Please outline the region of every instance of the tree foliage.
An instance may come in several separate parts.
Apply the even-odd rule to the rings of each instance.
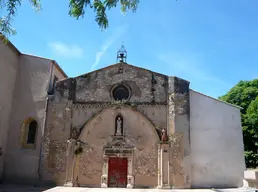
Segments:
[[[243,131],[244,142],[245,152],[245,158],[247,167],[254,168],[258,167],[258,79],[250,81],[241,81],[235,86],[225,95],[219,98],[220,99],[229,103],[237,105],[243,108],[241,111]]]
[[[119,5],[121,6],[121,10],[123,14],[130,10],[134,12],[136,11],[138,5],[140,0],[69,0],[69,15],[77,19],[81,18],[85,15],[86,9],[93,9],[96,14],[95,19],[95,20],[101,29],[105,29],[109,26],[108,25],[107,11],[118,6]],[[1,33],[6,36],[11,34],[15,34],[16,33],[15,29],[12,28],[11,23],[16,14],[17,10],[18,7],[22,4],[22,0],[0,0],[0,10],[5,10],[7,13],[7,15],[0,18],[0,33]],[[41,8],[40,0],[29,0],[32,5],[33,8],[39,11]]]

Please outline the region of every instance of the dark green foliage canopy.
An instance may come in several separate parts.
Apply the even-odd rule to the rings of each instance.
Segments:
[[[138,5],[140,0],[69,0],[69,15],[76,18],[77,19],[84,16],[86,9],[93,9],[96,14],[95,20],[98,24],[101,29],[106,29],[108,26],[108,19],[106,13],[106,11],[116,7],[120,4],[122,13],[125,13],[130,10],[134,12],[136,11]],[[14,16],[16,15],[17,9],[22,3],[22,0],[0,0],[0,10],[3,10],[7,12],[7,15],[0,18],[0,33],[1,33],[6,36],[11,34],[15,34],[16,32],[11,26],[11,22]],[[41,0],[29,0],[31,3],[34,9],[38,10],[37,11],[41,10],[40,1]]]
[[[242,118],[243,134],[244,138],[245,156],[246,164],[248,168],[254,168],[258,167],[258,79],[250,81],[241,81],[235,86],[225,95],[219,98],[220,99],[229,103],[237,105],[243,108],[241,111]]]

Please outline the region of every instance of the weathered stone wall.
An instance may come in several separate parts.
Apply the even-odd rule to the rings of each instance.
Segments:
[[[73,105],[72,114],[72,127],[74,127],[78,129],[79,130],[92,118],[99,113],[103,109],[110,106],[116,106],[113,104],[75,104]],[[138,111],[148,118],[153,124],[155,128],[159,129],[166,128],[167,119],[166,115],[167,113],[167,109],[166,105],[160,105],[150,104],[148,105],[144,104],[141,104],[137,105],[127,105],[132,107],[137,111]]]
[[[171,140],[169,144],[170,150],[170,154],[169,152],[170,158],[169,156],[170,161],[169,166],[170,164],[170,186],[172,186],[174,188],[184,188],[185,184],[185,179],[184,162],[183,164],[184,156],[183,136],[183,134],[181,133],[175,133],[171,135]]]
[[[84,184],[96,186],[100,186],[100,181],[103,163],[103,148],[107,143],[111,141],[112,135],[114,135],[115,129],[115,117],[118,112],[124,116],[124,133],[126,137],[126,141],[130,144],[136,147],[134,152],[135,158],[134,160],[135,164],[134,168],[135,180],[135,185],[144,185],[155,186],[157,178],[157,152],[156,148],[159,138],[155,129],[151,122],[140,113],[128,107],[124,107],[118,108],[114,107],[110,107],[105,109],[88,122],[83,129],[79,138],[80,140],[89,144],[86,151],[85,150],[81,156],[80,163],[79,180],[82,185]],[[91,163],[88,167],[86,164]]]
[[[73,180],[77,179],[81,185],[100,187],[103,164],[103,147],[112,140],[115,130],[115,118],[118,113],[122,114],[124,121],[124,131],[126,143],[136,147],[133,153],[133,176],[135,176],[135,187],[147,186],[155,187],[162,182],[176,188],[189,188],[200,183],[200,177],[204,184],[211,184],[211,176],[202,180],[202,175],[198,172],[200,167],[199,154],[199,129],[204,128],[199,117],[214,117],[214,114],[205,112],[206,108],[199,110],[204,105],[200,101],[200,97],[192,94],[191,102],[195,103],[191,105],[191,130],[190,126],[190,115],[189,82],[176,77],[168,77],[125,64],[119,64],[74,78],[70,78],[57,83],[55,94],[48,109],[47,126],[46,125],[41,175],[44,180],[51,180],[63,185],[67,178],[67,170],[73,170]],[[71,130],[75,130],[80,134],[79,140],[88,144],[83,146],[83,153],[77,156],[74,160],[67,164],[67,141],[72,135]],[[122,83],[130,87],[132,94],[126,105],[113,102],[110,92],[113,86]],[[238,118],[233,124],[222,124],[230,127],[223,132],[218,132],[227,134],[236,129],[233,135],[240,139],[241,125],[239,110],[230,119]],[[166,128],[171,141],[164,144],[160,144],[158,133],[162,128]],[[240,184],[242,167],[238,167],[236,177],[229,174],[231,183]],[[236,156],[242,166],[244,159],[239,158],[242,145],[241,142],[237,149]],[[206,98],[208,106],[215,107]],[[190,145],[191,137],[193,137],[195,143]],[[202,160],[209,157],[205,152]],[[214,153],[212,157],[217,158],[219,153]],[[223,177],[217,176],[223,184]],[[205,141],[211,137],[206,137],[200,141]],[[204,161],[200,168],[208,164]],[[157,147],[163,146],[166,152]],[[191,154],[189,149],[196,150]],[[213,126],[220,126],[217,122]],[[225,166],[224,161],[220,167]],[[229,109],[228,114],[233,114]],[[161,161],[164,166],[160,167]],[[226,108],[224,104],[220,107]],[[200,114],[197,119],[195,115]]]
[[[189,83],[181,79],[174,77],[170,77],[168,82],[168,77],[154,73],[125,64],[118,64],[76,78],[72,78],[58,82],[56,89],[57,90],[51,102],[59,104],[64,112],[67,103],[71,103],[71,117],[70,121],[62,122],[62,112],[52,116],[55,118],[50,120],[52,129],[48,137],[51,138],[51,143],[55,143],[64,144],[60,148],[65,146],[64,142],[71,137],[71,129],[75,129],[80,135],[79,140],[87,143],[89,145],[83,147],[83,153],[75,158],[75,165],[68,165],[74,167],[74,180],[78,177],[79,183],[83,185],[100,186],[103,162],[103,147],[112,140],[115,130],[115,118],[118,113],[122,114],[124,121],[124,132],[127,142],[135,147],[133,163],[135,180],[135,187],[145,186],[154,187],[158,185],[158,147],[159,139],[158,132],[163,128],[167,128],[169,135],[173,135],[176,140],[170,146],[170,156],[168,157],[170,162],[170,172],[163,172],[171,178],[169,183],[179,188],[190,186],[189,137]],[[123,83],[130,87],[132,94],[130,100],[124,105],[114,103],[111,97],[110,91],[112,87],[121,83]],[[48,149],[51,157],[54,152],[56,157],[65,159],[65,155],[53,147],[49,144]],[[58,168],[54,164],[55,170],[54,176],[58,171],[64,179],[64,171]],[[67,134],[58,135],[59,132]],[[53,153],[49,150],[53,148]]]
[[[40,175],[42,180],[47,181],[51,181],[63,185],[65,182],[66,169],[67,145],[67,141],[70,137],[71,123],[71,111],[72,109],[70,103],[64,104],[59,104],[50,102],[48,109],[47,118],[44,136],[43,151],[41,165]]]
[[[147,70],[138,68],[125,64],[118,64],[81,76],[64,80],[57,83],[54,97],[50,101],[56,109],[51,112],[47,121],[50,130],[46,131],[46,140],[49,144],[45,143],[45,147],[44,152],[45,158],[44,162],[48,162],[46,166],[48,170],[42,175],[48,175],[45,179],[55,180],[57,172],[60,178],[64,178],[64,170],[57,167],[56,161],[61,161],[62,166],[65,165],[64,158],[64,153],[54,145],[59,145],[62,150],[67,144],[64,142],[69,139],[71,135],[71,129],[75,128],[79,133],[84,126],[97,116],[100,118],[99,113],[104,109],[112,105],[113,100],[110,93],[112,87],[118,84],[122,83],[130,87],[131,95],[129,102],[131,107],[145,115],[148,120],[153,123],[150,125],[158,129],[165,128],[167,123],[166,110],[166,94],[167,80],[165,76],[151,72]],[[93,154],[84,154],[77,158],[76,163],[80,167],[79,172],[82,183],[95,185],[100,185],[100,172],[103,163],[100,154],[103,154],[103,147],[110,136],[104,136],[107,132],[100,132],[101,137],[106,139],[95,144],[90,143],[88,147],[91,146],[89,151],[93,151]],[[146,161],[146,157],[153,160],[153,162],[157,163],[157,157],[155,153],[156,149],[155,143],[148,148],[152,149],[146,153],[147,148],[143,145],[136,154],[138,168],[140,163]],[[73,102],[70,123],[63,120],[66,106],[68,102]],[[106,119],[104,128],[114,129],[114,111],[111,117]],[[136,183],[145,184],[143,173],[145,169],[138,169]],[[142,139],[136,136],[137,129],[133,136],[129,134],[128,137],[137,142],[135,139]],[[129,113],[125,118],[125,122],[132,122]],[[149,170],[155,170],[154,164],[152,163]],[[81,162],[88,162],[92,165],[87,167],[85,163]],[[142,126],[134,124],[135,129]],[[151,171],[148,175],[153,175],[155,171]],[[152,185],[158,180],[154,179]],[[89,174],[85,177],[85,171]],[[94,177],[90,173],[96,173]],[[137,119],[134,123],[138,123]],[[93,169],[94,171],[88,170]],[[104,131],[100,128],[98,129]]]
[[[103,147],[101,146],[93,145],[89,144],[88,146],[83,146],[83,153],[77,156],[76,161],[76,168],[74,172],[74,180],[78,179],[81,185],[88,186],[100,187],[101,181],[102,170],[103,160]]]
[[[147,187],[154,188],[157,186],[158,166],[158,147],[157,142],[151,145],[151,144],[146,147],[147,146],[138,147],[135,151],[135,159],[134,157],[135,162],[134,166],[135,176],[135,187]]]
[[[76,128],[78,130],[82,129],[87,122],[91,119],[103,109],[111,105],[107,104],[74,104],[73,107],[72,124],[72,126]]]
[[[112,102],[111,89],[116,85],[122,83],[128,86],[131,90],[131,96],[129,102],[146,103],[166,103],[167,99],[166,94],[167,80],[166,76],[159,74],[143,69],[138,68],[127,64],[119,64],[111,66],[104,69],[102,69],[77,77],[58,82],[57,87],[57,91],[56,100],[59,101],[63,99],[65,100],[69,98],[75,102],[85,103],[86,102]]]
[[[180,138],[183,140],[182,143],[183,148],[175,148],[178,150],[174,150],[178,155],[170,159],[172,167],[172,170],[177,170],[176,183],[173,180],[173,184],[178,188],[189,188],[191,185],[191,171],[190,148],[190,118],[189,87],[189,82],[179,78],[175,77],[169,77],[168,88],[168,134],[172,137],[174,137],[181,141]],[[173,172],[171,172],[170,178],[174,178]],[[182,137],[178,135],[182,135]],[[183,158],[180,157],[183,156]]]
[[[75,94],[74,90],[75,86],[75,80],[72,78],[68,78],[64,80],[62,80],[57,82],[55,86],[55,91],[54,96],[51,100],[52,102],[57,103],[67,103],[70,99],[70,101],[74,101],[73,100]]]
[[[155,128],[159,129],[160,130],[167,127],[167,106],[165,105],[157,105],[153,104],[155,105],[137,105],[136,109],[143,114],[154,124]]]
[[[75,127],[79,133],[81,130],[80,140],[89,144],[84,148],[84,153],[77,158],[75,163],[78,168],[78,175],[80,183],[95,186],[100,186],[100,178],[102,173],[103,157],[103,148],[107,143],[111,141],[111,136],[114,135],[115,127],[115,117],[118,112],[122,114],[124,118],[124,131],[129,143],[133,143],[136,147],[135,154],[135,168],[136,184],[141,186],[146,185],[155,186],[157,182],[157,144],[159,139],[154,124],[141,114],[129,106],[125,107],[120,107],[112,106],[102,109],[106,105],[98,105],[60,104],[52,103],[50,102],[48,110],[47,124],[45,132],[44,147],[41,175],[43,180],[52,180],[59,184],[64,184],[65,182],[66,159],[67,145],[67,141],[71,136],[71,129]],[[151,109],[151,113],[155,118],[160,114],[165,113],[166,106],[147,106],[146,114]],[[159,123],[164,124],[165,120],[164,118]],[[76,167],[74,173],[75,171],[74,179],[76,179]],[[158,123],[159,118],[155,119]],[[160,124],[156,126],[161,128]]]

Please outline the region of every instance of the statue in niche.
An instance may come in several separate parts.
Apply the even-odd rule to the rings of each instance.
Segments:
[[[168,140],[167,130],[163,128],[161,134],[161,139],[162,143],[166,143]]]
[[[123,134],[123,120],[122,116],[118,115],[116,118],[116,119],[115,123],[116,121],[115,130],[115,136],[122,136]]]

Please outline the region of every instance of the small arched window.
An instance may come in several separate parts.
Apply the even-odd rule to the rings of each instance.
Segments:
[[[38,124],[36,120],[32,118],[28,118],[23,122],[21,130],[21,143],[23,148],[35,148],[36,146],[36,140],[37,134]]]
[[[28,126],[27,140],[27,144],[35,144],[36,140],[37,124],[38,123],[34,120],[30,122]]]

